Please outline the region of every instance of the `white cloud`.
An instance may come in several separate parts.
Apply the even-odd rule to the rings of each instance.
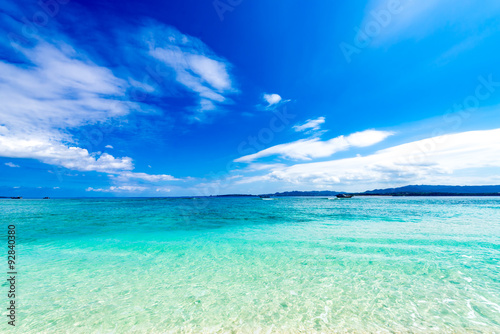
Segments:
[[[17,168],[21,166],[15,164],[11,162],[7,162],[6,164],[5,162],[5,165],[13,168]]]
[[[107,188],[98,188],[88,187],[86,191],[109,193],[137,192],[146,193],[151,195],[157,192],[161,192],[165,193],[171,191],[172,186],[166,186],[164,182],[175,181],[182,181],[170,175],[163,174],[153,175],[145,173],[122,172],[112,173],[109,176],[114,184],[114,185]]]
[[[274,105],[278,103],[282,100],[281,96],[277,94],[263,94],[263,98],[268,104],[268,106]]]
[[[500,129],[484,131],[471,131],[427,139],[400,145],[379,151],[371,155],[322,162],[299,164],[287,167],[275,167],[267,174],[259,176],[253,176],[239,182],[280,181],[297,185],[301,184],[322,186],[345,185],[357,190],[364,190],[371,184],[387,184],[391,185],[416,183],[421,184],[464,184],[468,182],[472,184],[488,184],[494,179],[498,179],[498,171],[500,167]],[[472,179],[467,176],[467,171],[474,171]]]
[[[276,94],[263,94],[262,97],[264,103],[260,104],[257,104],[256,107],[258,110],[267,111],[273,111],[291,101],[292,100],[288,99],[284,100],[280,95]]]
[[[112,186],[108,188],[95,188],[89,187],[85,190],[88,192],[102,192],[106,193],[125,192],[141,192],[148,189],[147,187],[139,186]]]
[[[173,28],[162,26],[156,27],[149,27],[145,36],[147,42],[149,46],[149,55],[156,59],[173,70],[175,74],[176,81],[197,95],[199,99],[198,111],[209,111],[217,109],[217,105],[222,104],[226,104],[231,102],[227,96],[239,92],[233,85],[233,81],[229,73],[230,63],[217,55],[198,39],[191,36],[185,35]]]
[[[293,129],[297,132],[302,132],[307,130],[311,130],[315,131],[320,129],[321,125],[321,124],[325,123],[325,117],[320,117],[316,119],[310,119],[306,121],[307,122],[301,125],[297,125],[293,126]]]
[[[326,141],[322,141],[318,138],[299,140],[291,143],[281,144],[268,148],[256,153],[238,158],[234,162],[251,162],[263,157],[276,155],[284,158],[288,158],[298,160],[308,160],[330,156],[337,152],[346,150],[352,147],[364,147],[373,145],[382,141],[394,133],[391,132],[371,130],[354,133],[346,137],[340,136]]]
[[[108,122],[113,119],[125,116],[134,110],[140,110],[143,106],[129,101],[127,90],[134,86],[152,93],[156,88],[132,78],[122,79],[115,76],[111,70],[93,63],[86,54],[61,41],[66,39],[60,35],[54,43],[48,38],[34,40],[36,44],[33,48],[18,48],[26,63],[0,61],[0,101],[0,156],[7,157],[36,159],[45,163],[77,170],[116,173],[133,170],[132,158],[126,157],[115,157],[107,153],[91,152],[78,146],[82,145],[69,134],[80,127]],[[130,59],[144,61],[144,56],[158,71],[157,63],[175,70],[176,81],[198,95],[200,111],[216,110],[220,103],[231,103],[226,95],[236,93],[229,72],[231,65],[225,60],[217,56],[200,40],[180,33],[175,29],[154,23],[147,26],[137,35],[131,37],[135,46],[137,39],[146,44],[146,53]],[[132,173],[127,177],[152,182],[175,179],[168,175],[150,175],[143,173]],[[155,80],[170,80],[161,74],[155,73]],[[110,145],[105,145],[109,150],[114,148]]]
[[[121,101],[126,89],[124,81],[115,77],[109,69],[98,66],[86,60],[80,59],[76,52],[66,44],[55,46],[47,43],[43,43],[32,49],[23,49],[24,54],[31,63],[20,65],[0,61],[0,72],[2,76],[0,83],[0,114],[3,125],[10,131],[22,128],[24,132],[36,132],[42,129],[64,128],[81,126],[114,117],[127,114],[133,104]]]
[[[188,179],[178,179],[170,175],[164,174],[156,174],[158,175],[143,173],[138,173],[126,171],[118,171],[109,174],[109,176],[114,185],[108,188],[94,188],[90,187],[86,190],[89,191],[110,193],[129,192],[144,192],[150,194],[154,194],[154,192],[167,192],[173,187],[165,185],[171,181],[185,181]]]
[[[44,138],[37,139],[33,138],[24,139],[23,138],[0,136],[0,156],[16,158],[27,158],[36,159],[42,162],[53,165],[60,166],[70,169],[82,171],[95,171],[108,173],[113,172],[133,169],[132,159],[127,157],[121,158],[116,158],[106,153],[99,155],[89,153],[86,149],[72,146],[67,146],[59,142],[48,140]]]
[[[57,46],[42,42],[32,49],[21,49],[24,55],[31,63],[22,65],[0,61],[0,69],[2,76],[0,83],[0,117],[3,122],[0,133],[0,156],[5,157],[36,159],[45,163],[83,171],[108,172],[133,169],[132,159],[127,157],[116,158],[108,154],[92,153],[79,147],[67,133],[68,129],[98,122],[104,122],[111,118],[127,114],[134,104],[122,101],[126,88],[124,81],[114,76],[110,70],[96,65],[78,55],[70,46],[63,44]]]
[[[232,84],[229,75],[227,71],[227,66],[224,62],[212,59],[207,57],[203,55],[189,55],[188,58],[188,63],[192,71],[197,74],[207,83],[214,88],[220,91],[231,90]]]
[[[171,181],[176,181],[180,180],[170,175],[162,174],[157,175],[144,173],[124,172],[122,172],[116,176],[116,178],[122,181],[132,179],[138,179],[150,182]]]
[[[156,188],[156,192],[162,192],[167,193],[172,191],[170,190],[172,189],[163,187],[161,188]]]
[[[248,171],[255,171],[268,170],[273,168],[277,168],[286,167],[286,165],[284,164],[276,164],[278,163],[272,164],[252,163],[251,163],[243,170]]]

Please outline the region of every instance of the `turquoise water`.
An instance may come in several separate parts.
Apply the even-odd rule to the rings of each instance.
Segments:
[[[315,198],[283,198],[267,201],[251,198],[174,199],[111,199],[1,200],[2,244],[6,245],[7,224],[15,224],[18,238],[17,333],[296,333],[333,332],[500,333],[500,198],[357,198],[347,200],[331,200]],[[7,306],[7,282],[0,287],[2,310]],[[1,331],[10,331],[5,315],[0,326]]]

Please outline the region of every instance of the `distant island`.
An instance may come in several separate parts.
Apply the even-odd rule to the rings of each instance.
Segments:
[[[325,197],[335,196],[342,194],[348,194],[358,196],[500,196],[500,185],[474,186],[454,186],[432,185],[410,185],[397,188],[378,189],[362,192],[325,191],[296,191],[278,192],[270,194],[251,195],[245,194],[238,194],[218,195],[212,197],[256,197],[260,196],[281,197],[293,197],[297,196],[310,197],[327,196]]]
[[[474,186],[453,186],[431,185],[410,185],[397,188],[377,189],[360,193],[358,195],[379,195],[402,196],[500,196],[500,185]]]
[[[345,192],[329,191],[290,191],[286,192],[278,192],[274,194],[269,194],[269,195],[278,197],[299,196],[336,196],[336,195],[344,193]]]

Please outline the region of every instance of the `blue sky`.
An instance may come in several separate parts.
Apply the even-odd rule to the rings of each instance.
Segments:
[[[0,23],[0,137],[0,196],[168,196],[237,193],[262,193],[290,190],[333,190],[356,191],[410,184],[452,184],[465,185],[500,184],[500,69],[498,65],[500,2],[447,1],[382,0],[347,2],[250,1],[246,0],[118,2],[51,0],[43,2],[3,2]]]

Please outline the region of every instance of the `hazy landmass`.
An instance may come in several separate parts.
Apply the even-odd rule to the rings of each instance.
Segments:
[[[431,185],[409,185],[404,187],[371,190],[363,192],[328,191],[296,191],[278,192],[269,194],[253,195],[244,195],[240,194],[226,195],[220,195],[216,197],[241,197],[245,196],[249,197],[256,196],[267,196],[280,197],[303,196],[309,197],[326,196],[335,196],[339,194],[349,194],[361,196],[500,196],[500,185],[472,186],[453,186]]]

